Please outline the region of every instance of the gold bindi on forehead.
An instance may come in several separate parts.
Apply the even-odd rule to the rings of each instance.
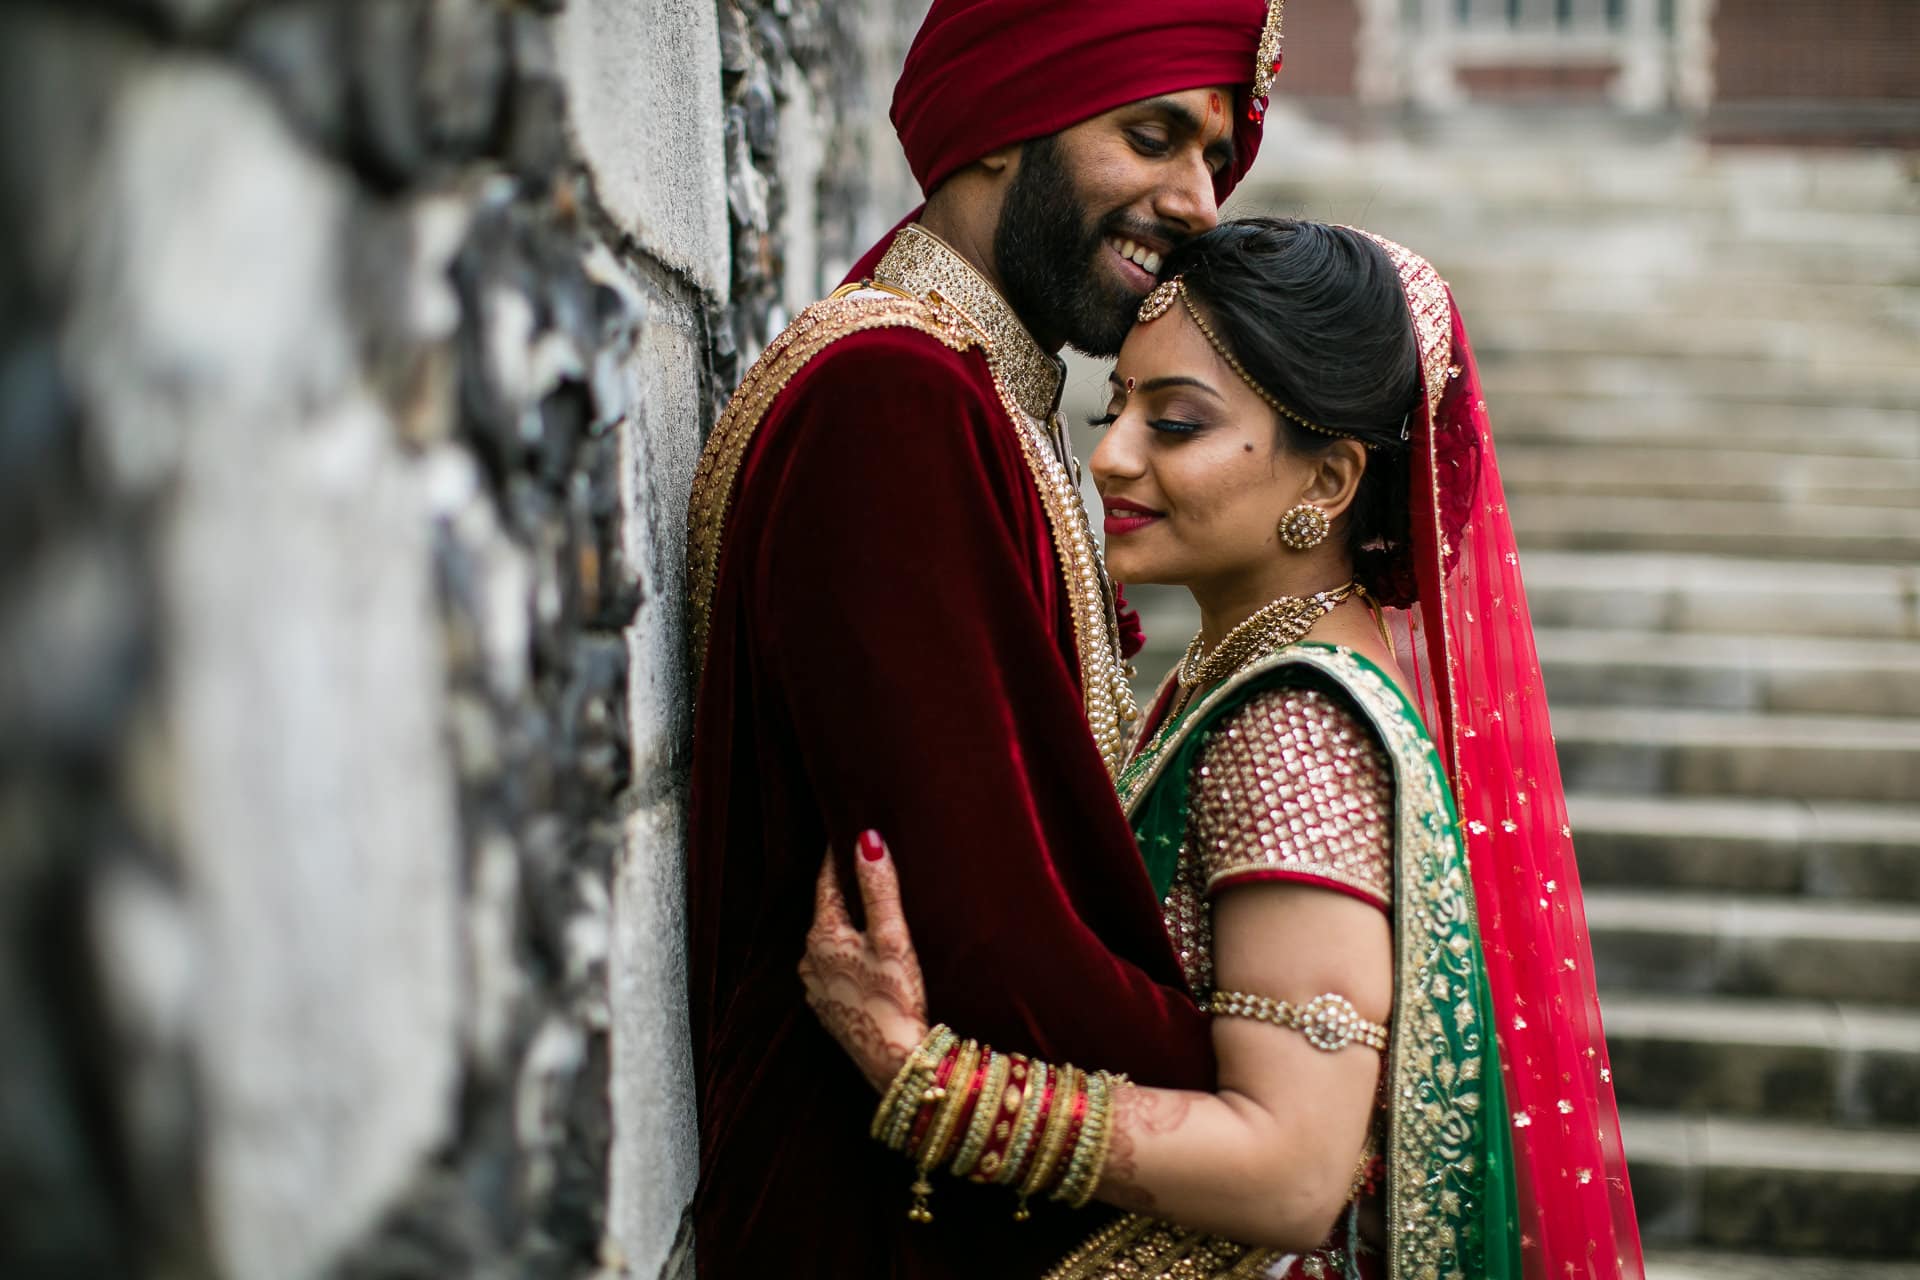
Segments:
[[[1194,302],[1184,283],[1184,276],[1176,276],[1155,288],[1142,303],[1137,318],[1139,324],[1149,324],[1165,316],[1177,303],[1181,304],[1211,346],[1248,387],[1281,416],[1306,429],[1319,434],[1340,438],[1355,438],[1348,433],[1321,426],[1291,408],[1256,381],[1218,336]]]

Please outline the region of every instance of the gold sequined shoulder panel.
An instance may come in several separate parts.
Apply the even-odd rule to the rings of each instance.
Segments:
[[[1271,878],[1299,878],[1325,881],[1387,909],[1391,905],[1393,788],[1390,764],[1383,747],[1352,709],[1327,693],[1308,687],[1272,688],[1255,696],[1214,731],[1194,767],[1187,847],[1198,864],[1196,877],[1209,895],[1234,884]]]

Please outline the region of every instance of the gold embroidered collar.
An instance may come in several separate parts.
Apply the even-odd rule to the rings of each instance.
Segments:
[[[1056,410],[1063,379],[1062,362],[1041,348],[1004,297],[962,256],[934,234],[913,223],[898,234],[875,269],[875,279],[919,297],[936,296],[958,312],[982,335],[991,362],[1024,413],[1045,423]]]

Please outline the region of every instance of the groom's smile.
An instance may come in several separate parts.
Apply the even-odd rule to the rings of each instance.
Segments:
[[[1158,281],[1164,251],[1133,239],[1109,236],[1104,242],[1117,258],[1120,274],[1144,296]]]

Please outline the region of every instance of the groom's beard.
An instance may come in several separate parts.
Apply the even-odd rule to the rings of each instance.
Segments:
[[[1104,250],[1105,228],[1087,214],[1054,136],[1032,140],[1023,149],[1020,166],[1008,189],[994,239],[995,260],[1009,302],[1031,332],[1043,341],[1058,340],[1092,357],[1116,356],[1137,314],[1141,298],[1098,267],[1098,257]]]

